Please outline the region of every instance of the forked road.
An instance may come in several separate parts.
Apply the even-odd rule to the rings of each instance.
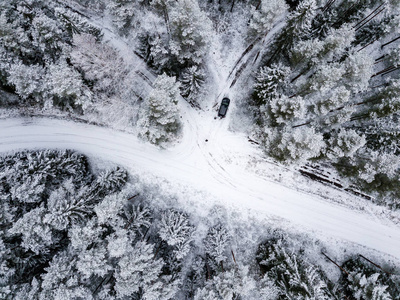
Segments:
[[[9,119],[0,121],[0,152],[4,153],[12,150],[25,149],[45,148],[74,149],[86,154],[95,156],[118,163],[137,172],[150,173],[175,183],[206,192],[211,196],[204,201],[210,201],[210,198],[222,199],[220,203],[239,209],[248,210],[261,217],[270,215],[280,217],[291,222],[295,226],[307,230],[311,230],[320,235],[337,238],[353,242],[394,256],[400,259],[400,228],[393,225],[385,225],[378,220],[368,215],[323,201],[317,196],[306,194],[266,180],[246,171],[240,165],[230,164],[223,167],[223,172],[216,170],[204,155],[204,145],[193,146],[194,138],[184,139],[183,144],[170,150],[160,150],[150,145],[143,143],[132,135],[95,126],[51,119]]]

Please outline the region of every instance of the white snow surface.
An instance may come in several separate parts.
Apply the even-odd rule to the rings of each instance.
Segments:
[[[184,126],[183,138],[179,144],[166,150],[144,143],[131,134],[91,125],[47,118],[17,118],[0,120],[0,152],[5,153],[21,149],[55,148],[60,149],[75,149],[85,154],[120,164],[129,170],[134,170],[136,174],[150,174],[161,180],[167,180],[172,187],[185,186],[189,189],[201,191],[204,206],[218,204],[248,214],[261,220],[266,217],[290,223],[299,230],[311,233],[317,236],[349,241],[393,256],[400,259],[400,228],[389,220],[380,218],[365,211],[351,209],[343,205],[336,204],[316,195],[289,188],[255,171],[256,167],[248,163],[259,153],[259,149],[248,143],[244,135],[228,131],[228,119],[214,119],[214,112],[195,112],[181,102]],[[336,197],[350,197],[346,193],[323,186],[327,194]],[[190,198],[186,205],[190,205]]]

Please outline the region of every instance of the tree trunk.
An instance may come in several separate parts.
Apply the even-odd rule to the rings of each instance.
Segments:
[[[323,255],[330,261],[338,267],[346,274],[349,276],[351,275],[344,269],[334,261],[325,254],[326,253],[321,252],[322,254]]]
[[[382,49],[386,46],[390,44],[399,39],[400,39],[400,36],[382,45],[381,48]]]

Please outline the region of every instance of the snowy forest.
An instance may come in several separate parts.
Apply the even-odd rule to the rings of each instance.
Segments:
[[[226,209],[216,206],[203,216],[181,210],[173,197],[168,197],[119,167],[113,167],[107,170],[95,170],[84,155],[71,151],[44,150],[19,152],[0,158],[0,226],[2,234],[0,240],[0,299],[191,299],[204,300],[263,299],[267,300],[288,299],[348,299],[395,300],[400,298],[400,268],[389,262],[372,260],[356,253],[334,253],[343,259],[337,267],[325,258],[329,246],[305,236],[294,235],[272,227],[264,227],[236,222]]]
[[[308,163],[328,168],[348,186],[352,186],[372,196],[375,202],[395,209],[399,209],[399,132],[398,117],[400,91],[399,87],[400,39],[400,5],[398,1],[352,0],[305,0],[275,1],[259,0],[225,1],[169,0],[39,1],[3,0],[1,4],[0,60],[1,108],[25,114],[43,113],[56,115],[62,112],[96,123],[132,131],[145,140],[158,145],[166,145],[179,141],[182,130],[178,100],[185,99],[196,110],[204,109],[211,91],[216,86],[211,53],[218,44],[222,53],[246,54],[252,49],[258,49],[254,61],[247,61],[235,73],[236,94],[234,98],[237,114],[244,114],[253,123],[244,130],[259,142],[266,155],[284,164],[297,165]],[[124,42],[131,56],[121,50]]]
[[[181,142],[187,127],[198,128],[207,125],[188,121],[196,116],[213,114],[212,120],[229,123],[230,133],[246,137],[268,162],[298,173],[305,168],[316,170],[345,191],[350,191],[396,219],[400,204],[400,0],[14,0],[0,0],[0,120],[12,117],[46,117],[77,121],[135,135],[142,143],[166,152]],[[9,151],[0,155],[0,299],[101,299],[290,300],[400,300],[400,268],[387,258],[370,252],[325,241],[273,224],[241,219],[231,207],[215,206],[204,214],[182,205],[172,191],[168,194],[144,175],[133,174],[126,164],[106,168],[93,164],[93,158],[75,150],[45,150],[39,150]],[[218,105],[228,94],[231,101],[227,118],[217,119]]]

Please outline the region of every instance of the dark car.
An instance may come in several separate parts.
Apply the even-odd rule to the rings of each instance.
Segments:
[[[226,98],[223,98],[221,104],[221,105],[218,112],[218,116],[222,118],[225,117],[230,103],[230,99]]]

